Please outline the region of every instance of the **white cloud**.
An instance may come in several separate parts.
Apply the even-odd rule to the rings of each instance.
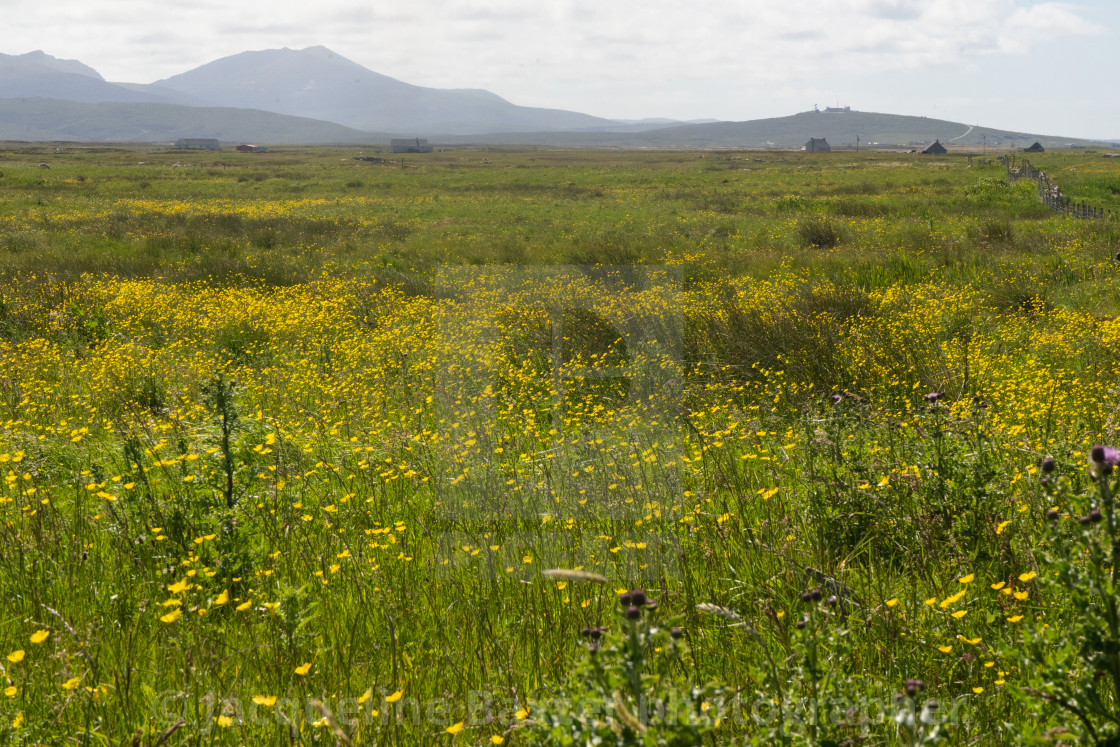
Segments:
[[[1017,8],[1008,20],[1007,25],[1011,37],[1019,40],[1026,46],[1038,45],[1056,37],[1085,36],[1100,35],[1104,33],[1103,28],[1077,14],[1071,7],[1056,3],[1047,3],[1024,8]]]

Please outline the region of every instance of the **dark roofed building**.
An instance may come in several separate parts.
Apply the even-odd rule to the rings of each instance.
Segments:
[[[1044,148],[1040,142],[1036,141],[1030,146],[1024,149],[1024,152],[1031,153],[1041,153],[1045,152]]]
[[[820,152],[831,151],[831,147],[825,138],[812,138],[803,146],[802,150],[809,152]]]
[[[940,144],[939,140],[935,140],[935,142],[922,151],[923,154],[944,155],[948,152],[944,146]]]
[[[426,139],[414,138],[393,138],[390,142],[390,152],[395,153],[429,153],[433,151],[433,147],[429,145]]]

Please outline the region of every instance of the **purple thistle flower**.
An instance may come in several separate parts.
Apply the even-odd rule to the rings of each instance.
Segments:
[[[1113,472],[1115,467],[1120,465],[1120,450],[1098,444],[1093,446],[1090,452],[1090,457],[1092,465],[1092,472],[1095,477],[1109,477]]]
[[[1092,447],[1090,456],[1093,462],[1100,465],[1106,465],[1114,467],[1120,464],[1120,450],[1112,447],[1107,447],[1099,444]]]

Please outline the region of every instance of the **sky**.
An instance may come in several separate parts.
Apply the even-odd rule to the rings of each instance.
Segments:
[[[17,54],[37,50],[90,65],[110,81],[149,83],[241,51],[321,45],[374,71],[416,85],[443,88],[483,88],[521,105],[568,109],[604,117],[745,120],[781,116],[837,104],[859,110],[934,117],[970,124],[1059,136],[1120,139],[1120,0],[973,0],[435,0],[174,0],[1,0],[0,53]]]

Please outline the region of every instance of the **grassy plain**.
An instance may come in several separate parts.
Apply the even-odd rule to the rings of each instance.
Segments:
[[[660,152],[467,149],[402,157],[350,149],[278,149],[262,154],[26,146],[0,151],[0,476],[0,732],[7,743],[182,744],[586,743],[592,733],[620,743],[1001,743],[1101,739],[1118,732],[1119,638],[1111,580],[1083,599],[1066,581],[1099,566],[1092,543],[1115,530],[1110,500],[1088,471],[1091,446],[1116,442],[1120,333],[1120,223],[1056,217],[1038,202],[1032,184],[1006,184],[1002,165],[968,169],[964,160],[888,153]],[[1031,159],[1075,198],[1120,211],[1120,163],[1092,154],[1048,154]],[[659,604],[628,619],[616,595],[639,586]],[[542,577],[556,567],[602,575],[606,584],[573,576]],[[1097,613],[1107,617],[1098,640],[1084,630]],[[1105,527],[1076,519],[1107,508]]]

